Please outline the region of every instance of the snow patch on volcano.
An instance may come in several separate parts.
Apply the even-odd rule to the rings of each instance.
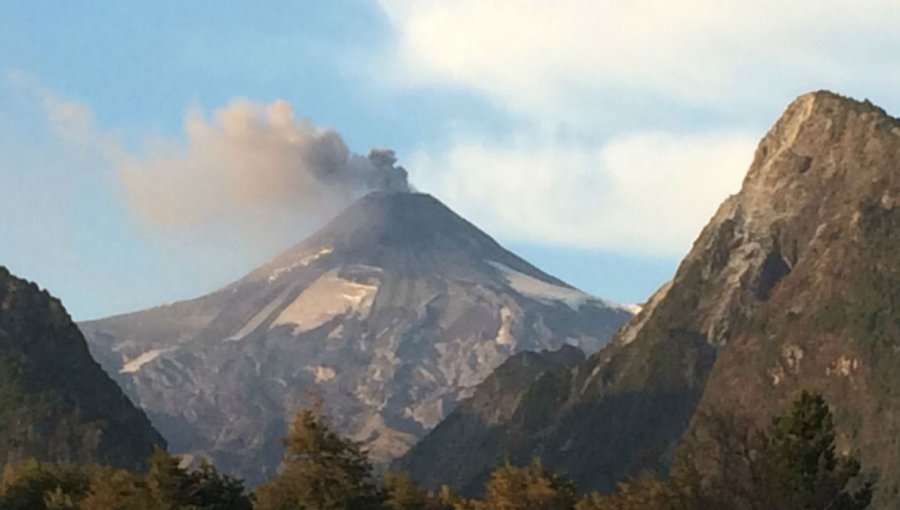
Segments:
[[[138,372],[142,366],[156,359],[159,355],[173,349],[154,349],[143,353],[132,359],[124,363],[119,372],[123,374],[129,374]]]
[[[378,290],[378,285],[348,280],[340,277],[337,271],[333,270],[322,275],[304,290],[293,302],[286,306],[271,324],[270,329],[284,325],[294,325],[294,335],[314,329],[341,315],[354,314],[360,318],[367,317]]]
[[[576,310],[587,302],[595,298],[577,289],[558,285],[538,279],[515,270],[501,263],[491,262],[494,267],[501,271],[511,288],[523,295],[544,302],[561,302]]]
[[[268,282],[273,282],[283,275],[299,267],[304,267],[309,265],[323,257],[330,255],[333,251],[333,247],[325,247],[316,252],[304,255],[301,258],[286,266],[275,269],[268,278]]]

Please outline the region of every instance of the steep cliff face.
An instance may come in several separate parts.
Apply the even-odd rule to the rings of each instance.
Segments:
[[[29,458],[42,460],[105,464],[134,469],[142,469],[154,446],[165,444],[141,411],[135,408],[115,383],[91,357],[83,337],[58,300],[32,283],[16,278],[0,266],[0,462],[16,462]]]
[[[315,235],[244,278],[213,294],[189,301],[81,325],[98,360],[121,381],[127,392],[145,409],[176,453],[205,452],[222,467],[256,482],[271,474],[279,461],[284,424],[314,390],[324,396],[330,413],[340,430],[363,442],[376,461],[386,462],[399,455],[434,426],[510,355],[523,351],[557,349],[568,343],[592,353],[604,345],[630,316],[625,310],[590,296],[541,271],[501,247],[495,241],[428,195],[408,193],[375,193],[364,198]]]
[[[900,452],[894,445],[898,430],[895,392],[900,372],[900,207],[900,123],[875,106],[823,92],[804,95],[794,101],[761,142],[740,193],[726,200],[701,234],[673,277],[608,345],[576,370],[552,372],[531,385],[505,429],[501,456],[521,461],[540,454],[550,467],[565,470],[585,488],[609,489],[617,481],[646,469],[665,470],[698,405],[723,405],[762,421],[801,388],[821,390],[836,409],[844,448],[858,449],[864,462],[883,472],[882,496],[896,494]],[[473,478],[485,466],[465,467]]]
[[[741,209],[724,212],[768,242],[770,265],[779,269],[763,275],[776,282],[749,324],[733,331],[708,380],[701,405],[742,410],[760,422],[779,409],[801,388],[822,392],[835,411],[842,450],[857,452],[865,465],[881,474],[876,508],[900,497],[900,451],[896,439],[900,433],[900,251],[900,122],[874,106],[822,93],[800,98],[760,145],[756,163],[747,178]]]

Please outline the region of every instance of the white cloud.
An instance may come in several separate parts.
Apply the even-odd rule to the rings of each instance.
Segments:
[[[399,62],[400,81],[408,85],[451,84],[482,93],[507,109],[542,121],[594,121],[607,110],[635,108],[634,102],[659,100],[681,105],[746,112],[747,103],[781,104],[807,89],[835,87],[852,94],[878,90],[896,100],[900,76],[894,56],[900,53],[900,3],[890,0],[727,0],[639,0],[625,1],[593,0],[519,0],[515,1],[445,0],[438,2],[414,0],[383,0],[379,1],[396,33],[388,61]]]
[[[530,242],[670,256],[683,254],[724,197],[738,190],[752,157],[756,137],[743,134],[707,134],[683,136],[669,133],[657,132],[630,135],[613,139],[597,150],[575,145],[546,144],[524,141],[496,144],[464,140],[435,155],[422,152],[412,158],[415,184],[434,193],[463,215],[474,219],[490,232],[504,238]]]
[[[449,149],[424,146],[411,167],[417,186],[440,195],[474,221],[505,237],[538,243],[603,248],[631,252],[678,254],[686,249],[718,205],[730,193],[736,191],[752,157],[754,143],[774,117],[793,97],[811,89],[832,88],[847,94],[870,97],[888,107],[900,98],[900,70],[895,61],[900,49],[900,3],[892,0],[628,0],[500,0],[379,0],[395,35],[380,63],[394,63],[393,74],[378,68],[379,76],[392,76],[394,87],[457,87],[480,95],[518,122],[507,136],[483,138],[464,132]]]

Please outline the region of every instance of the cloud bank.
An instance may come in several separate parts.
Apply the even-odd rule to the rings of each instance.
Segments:
[[[599,100],[605,110],[619,109],[623,112],[641,110],[641,103],[659,102],[691,108],[704,108],[748,115],[748,108],[775,101],[780,104],[809,89],[836,88],[850,94],[876,90],[898,97],[896,90],[900,74],[894,56],[900,53],[900,36],[895,28],[900,20],[900,4],[890,0],[802,0],[787,2],[775,0],[636,0],[625,2],[598,0],[523,0],[514,2],[379,0],[395,34],[387,61],[399,63],[395,74],[407,85],[449,84],[481,92],[505,109],[544,121],[594,123],[602,114],[585,99]]]
[[[508,133],[478,133],[477,128],[456,134],[451,142],[422,146],[414,162],[416,184],[440,196],[470,218],[502,236],[535,243],[665,256],[682,255],[723,198],[736,191],[752,158],[752,147],[785,105],[807,90],[829,88],[887,105],[900,101],[900,69],[894,60],[900,52],[900,3],[888,0],[803,0],[787,2],[772,0],[636,0],[632,1],[580,0],[494,2],[474,0],[378,0],[394,34],[372,71],[373,79],[389,79],[394,90],[448,88],[467,91],[513,122]]]
[[[688,136],[657,132],[616,137],[598,148],[528,141],[495,144],[472,140],[460,140],[446,150],[433,154],[423,151],[412,158],[417,186],[438,192],[449,205],[465,216],[477,219],[481,226],[503,238],[539,244],[561,245],[579,248],[601,248],[619,252],[667,255],[684,253],[702,225],[711,217],[722,198],[738,189],[752,158],[755,138],[740,133]]]

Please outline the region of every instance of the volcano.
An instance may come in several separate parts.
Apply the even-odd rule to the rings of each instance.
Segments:
[[[387,462],[402,454],[431,429],[508,357],[523,351],[555,350],[569,344],[590,353],[602,347],[631,315],[624,308],[589,295],[541,271],[509,251],[432,196],[418,193],[376,192],[361,198],[317,233],[236,282],[200,298],[81,324],[94,356],[145,411],[176,453],[208,455],[221,468],[255,483],[273,473],[279,460],[285,424],[298,409],[320,398],[337,428],[362,443],[376,462]]]

